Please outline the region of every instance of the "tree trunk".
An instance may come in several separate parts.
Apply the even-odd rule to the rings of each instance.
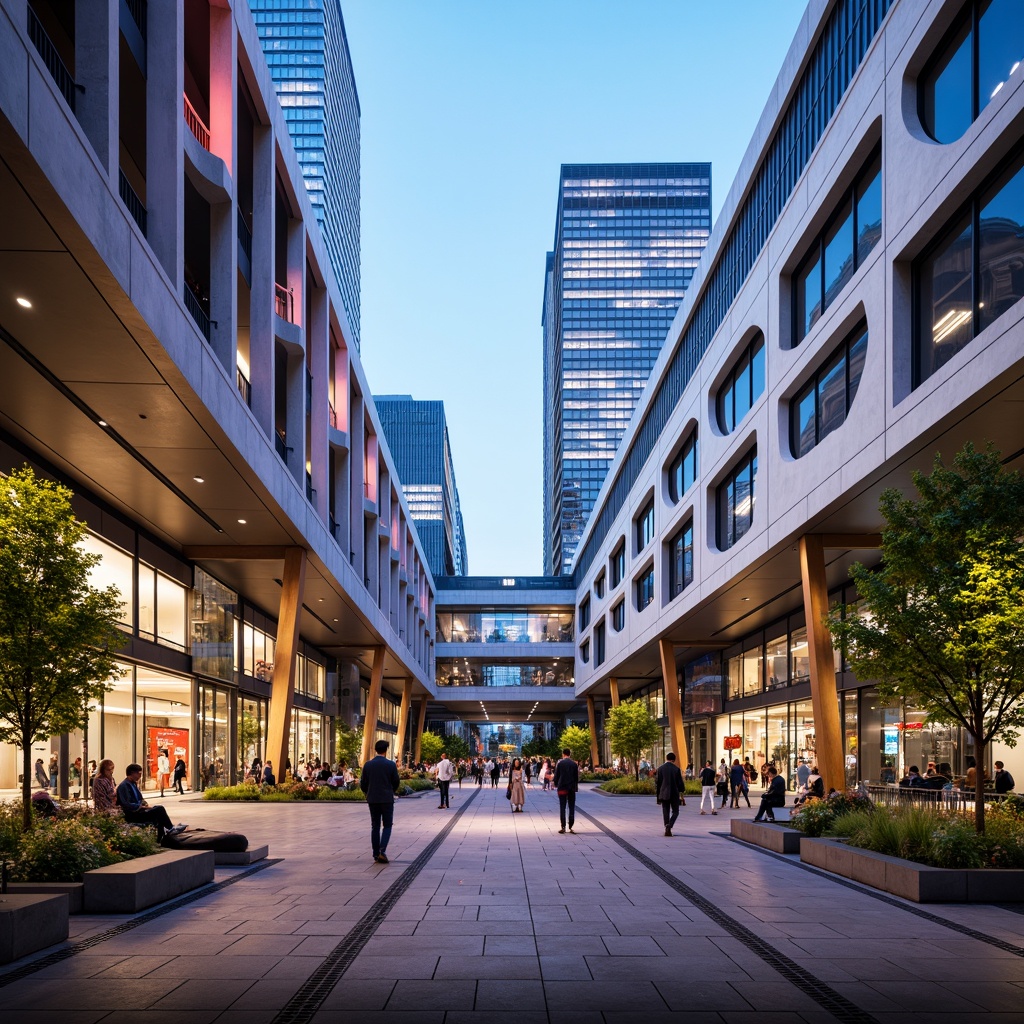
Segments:
[[[974,736],[976,753],[975,801],[975,825],[977,834],[983,834],[985,830],[985,813],[984,790],[985,772],[984,768],[986,747],[980,736]]]
[[[23,771],[22,788],[23,812],[23,831],[30,831],[32,827],[31,791],[32,777],[30,773],[32,754],[32,747],[29,737],[22,736],[22,767]]]

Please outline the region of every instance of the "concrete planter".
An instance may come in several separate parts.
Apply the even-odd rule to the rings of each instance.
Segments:
[[[799,846],[801,861],[912,901],[922,903],[957,903],[1024,902],[1024,870],[1008,869],[945,869],[932,867],[877,853],[852,847],[840,840],[804,838]]]
[[[798,854],[801,850],[802,834],[798,831],[781,825],[734,818],[730,824],[731,835],[741,840],[776,853],[789,854]]]
[[[85,913],[132,914],[211,882],[214,876],[215,854],[211,851],[166,851],[147,857],[143,857],[86,872],[83,877]]]
[[[84,902],[84,882],[10,882],[8,886],[9,893],[13,895],[51,895],[66,894],[68,898],[68,912],[73,915],[82,913]]]
[[[10,963],[39,950],[66,940],[69,934],[68,911],[68,898],[66,894],[49,895],[37,894],[9,894],[0,896],[0,964]]]

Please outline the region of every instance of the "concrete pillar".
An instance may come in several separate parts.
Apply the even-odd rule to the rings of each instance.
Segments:
[[[809,650],[811,694],[817,750],[817,763],[826,791],[831,787],[841,791],[845,789],[845,776],[842,729],[840,721],[834,657],[830,633],[824,621],[829,607],[825,570],[823,537],[815,535],[805,535],[800,540],[799,547],[803,595]]]
[[[234,28],[232,11],[226,6],[222,7],[211,4],[209,9],[210,31],[210,87],[209,91],[210,111],[210,152],[223,159],[230,177],[234,178],[236,130],[236,108],[237,36]]]
[[[77,0],[75,21],[75,82],[83,88],[75,91],[75,114],[101,163],[114,176],[113,187],[117,192],[118,150],[118,108],[119,0]]]
[[[412,677],[407,677],[404,684],[399,714],[398,731],[394,758],[400,765],[406,749],[413,681]]]
[[[250,355],[251,409],[264,433],[272,442],[274,434],[274,387],[275,373],[274,350],[274,312],[275,308],[274,263],[275,144],[270,127],[257,125],[254,129],[253,179],[252,272],[250,319]]]
[[[660,640],[659,645],[665,700],[665,710],[669,723],[671,740],[678,764],[685,768],[689,760],[686,738],[683,727],[682,712],[674,653],[674,646],[670,640]]]
[[[350,456],[349,460],[350,480],[350,531],[348,539],[350,553],[355,574],[360,581],[364,580],[365,572],[363,512],[364,488],[364,445],[365,415],[362,397],[353,393],[350,408]]]
[[[384,645],[378,645],[374,649],[370,688],[367,696],[364,726],[361,763],[365,764],[374,754],[375,735],[377,727],[384,666],[385,650]]]
[[[328,466],[329,454],[328,431],[324,428],[328,421],[329,343],[329,305],[327,289],[315,288],[310,297],[310,321],[306,326],[307,365],[312,375],[312,405],[309,411],[311,448],[306,456],[311,466],[312,486],[315,492],[313,503],[322,520],[327,521],[329,506],[329,475]]]
[[[296,547],[285,552],[281,599],[269,715],[267,749],[267,759],[273,762],[277,779],[283,781],[289,741],[295,678],[295,668],[307,557],[305,549]]]
[[[592,767],[597,767],[600,759],[599,754],[597,734],[595,705],[593,696],[588,694],[587,697],[588,723],[590,732],[591,762]]]

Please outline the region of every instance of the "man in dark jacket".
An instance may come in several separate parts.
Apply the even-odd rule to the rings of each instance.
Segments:
[[[678,817],[683,787],[682,773],[676,764],[676,754],[670,751],[666,755],[666,761],[656,772],[656,792],[658,802],[662,807],[666,837],[672,837],[672,828]]]
[[[127,822],[156,826],[158,841],[162,841],[166,833],[174,834],[185,829],[185,824],[173,825],[166,810],[162,805],[152,806],[143,799],[139,786],[143,771],[141,766],[133,763],[126,767],[126,778],[117,786],[116,799]]]
[[[785,782],[774,766],[770,765],[767,770],[769,781],[768,790],[763,794],[759,809],[753,821],[762,821],[766,816],[768,821],[774,822],[774,807],[785,807]]]
[[[373,859],[378,863],[385,864],[389,862],[386,851],[392,830],[395,795],[401,787],[401,782],[395,762],[385,757],[389,742],[379,739],[375,744],[376,756],[364,764],[360,779],[360,788],[365,796],[371,814],[371,840]]]
[[[571,751],[568,747],[563,752],[563,757],[557,763],[554,776],[554,784],[559,800],[560,824],[559,834],[565,834],[567,819],[569,833],[574,835],[575,797],[578,789],[579,775],[578,765],[571,757]]]

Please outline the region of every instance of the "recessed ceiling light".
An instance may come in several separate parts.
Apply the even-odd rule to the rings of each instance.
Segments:
[[[201,484],[205,482],[205,478],[201,476],[194,476],[193,479],[195,482]]]
[[[740,600],[743,602],[748,602],[751,600],[750,597],[742,597]]]
[[[101,419],[97,421],[99,426],[102,428],[107,428],[108,424],[105,420]]]
[[[31,301],[24,297],[18,296],[16,299],[17,304],[23,308],[28,309],[32,308],[32,305]]]
[[[338,618],[334,618],[333,621],[334,622],[338,622],[339,620]]]
[[[241,525],[245,525],[247,522],[247,520],[243,518],[239,518],[238,520],[237,518],[237,523]]]

